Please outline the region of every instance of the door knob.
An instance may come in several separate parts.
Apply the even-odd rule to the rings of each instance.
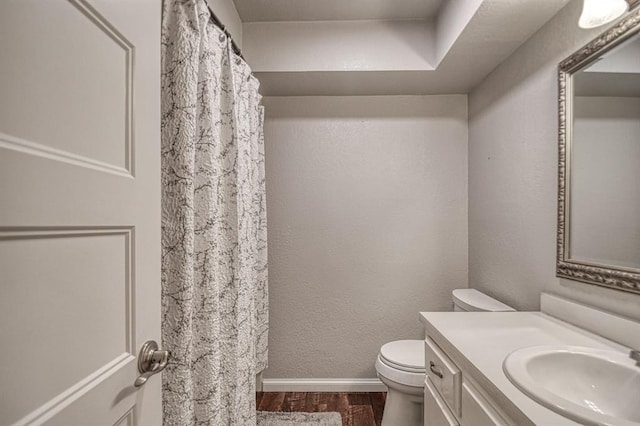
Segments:
[[[134,387],[142,387],[151,376],[164,370],[168,363],[170,354],[165,350],[160,350],[156,341],[148,340],[142,346],[138,358],[138,369],[141,374],[134,382]]]

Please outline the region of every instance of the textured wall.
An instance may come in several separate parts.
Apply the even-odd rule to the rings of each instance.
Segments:
[[[604,30],[585,31],[577,27],[582,1],[574,0],[491,74],[469,96],[469,284],[519,309],[538,310],[540,291],[548,291],[640,319],[640,297],[621,292],[555,278],[557,164],[557,64]]]
[[[422,328],[418,320],[418,311],[450,310],[450,290],[467,285],[467,96],[450,96],[328,97],[264,98],[267,116],[265,125],[269,243],[270,301],[270,365],[264,377],[279,378],[375,378],[374,360],[381,345],[389,340],[422,337]]]

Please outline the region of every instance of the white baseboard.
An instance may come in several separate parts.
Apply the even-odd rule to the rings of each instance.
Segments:
[[[386,387],[378,378],[364,379],[354,379],[344,378],[336,379],[332,378],[322,379],[276,379],[264,378],[262,382],[262,390],[265,392],[386,392]]]

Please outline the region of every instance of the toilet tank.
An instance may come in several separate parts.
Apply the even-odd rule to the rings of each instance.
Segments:
[[[454,311],[486,312],[516,311],[513,308],[481,292],[474,289],[457,289],[452,292]]]

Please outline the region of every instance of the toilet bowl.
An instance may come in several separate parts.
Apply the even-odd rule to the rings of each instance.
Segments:
[[[425,379],[425,358],[423,341],[417,340],[400,340],[389,342],[382,346],[375,365],[378,377],[388,388],[382,423],[384,425],[422,425],[423,388]]]
[[[388,389],[387,397],[383,413],[382,426],[423,426],[423,405],[425,374],[425,357],[424,340],[397,340],[382,345],[375,364],[378,377]],[[474,289],[455,289],[452,294],[454,311],[496,312],[501,311],[514,311],[514,309]]]

